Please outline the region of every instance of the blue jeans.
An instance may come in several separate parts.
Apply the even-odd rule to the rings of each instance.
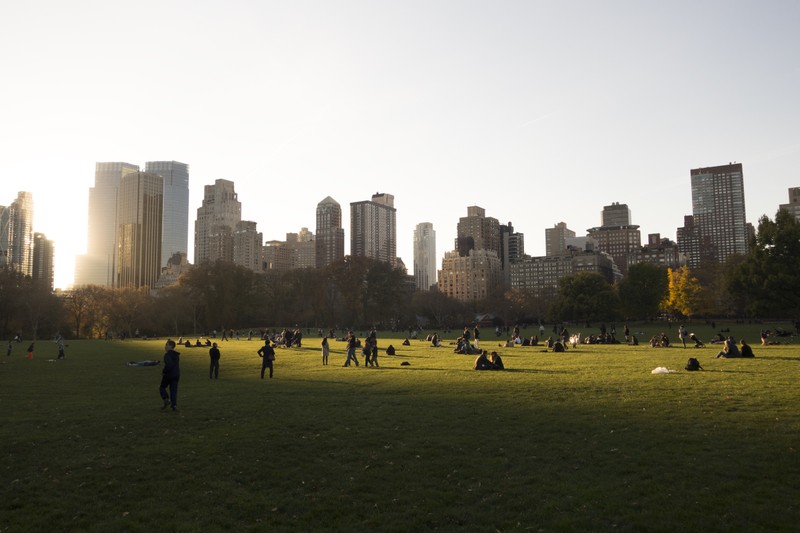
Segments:
[[[162,400],[170,399],[170,403],[173,410],[177,408],[177,402],[178,378],[169,378],[165,376],[162,379],[159,390]],[[169,388],[169,396],[167,393],[167,385]]]
[[[352,360],[355,364],[355,366],[359,366],[358,359],[357,361],[356,354],[356,348],[354,347],[350,347],[352,348],[348,348],[347,357],[346,361],[344,365],[345,366],[350,366],[350,361]]]

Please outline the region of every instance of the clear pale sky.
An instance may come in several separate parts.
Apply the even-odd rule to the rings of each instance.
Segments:
[[[219,178],[234,180],[245,220],[255,220],[266,241],[306,227],[315,232],[315,205],[329,194],[343,206],[347,252],[349,248],[349,204],[381,191],[396,196],[399,256],[413,268],[412,235],[417,222],[432,222],[437,233],[437,256],[452,249],[458,220],[472,204],[524,234],[527,254],[544,255],[544,229],[562,221],[579,234],[599,223],[603,205],[627,203],[644,237],[653,232],[672,239],[691,210],[690,168],[740,162],[744,165],[747,219],[754,224],[763,213],[773,218],[789,187],[800,186],[800,2],[794,1],[339,1],[43,1],[5,2],[0,9],[0,205],[9,205],[21,189],[34,193],[35,229],[56,242],[56,287],[71,285],[75,256],[86,251],[88,193],[97,161],[122,161],[144,166],[145,161],[176,160],[190,164],[190,260],[194,222],[205,185]]]

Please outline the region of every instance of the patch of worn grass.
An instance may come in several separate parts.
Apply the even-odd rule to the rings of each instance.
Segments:
[[[756,346],[756,359],[716,360],[717,345],[699,349],[633,347],[617,345],[581,346],[564,354],[543,353],[540,347],[498,348],[495,336],[484,331],[483,347],[501,352],[507,372],[472,372],[472,357],[453,354],[451,346],[435,349],[422,340],[402,348],[401,339],[380,337],[380,369],[344,368],[344,342],[333,341],[329,367],[322,367],[317,338],[307,338],[303,349],[278,349],[274,379],[259,380],[258,340],[223,342],[220,380],[208,380],[208,349],[181,348],[180,413],[162,412],[157,391],[161,367],[126,367],[127,360],[160,359],[163,341],[71,341],[65,361],[49,362],[45,342],[32,362],[17,353],[0,365],[0,402],[4,417],[0,437],[3,495],[0,501],[1,531],[58,529],[80,531],[295,529],[318,530],[526,529],[793,530],[800,516],[794,487],[800,470],[797,454],[800,419],[797,410],[800,349],[796,345]],[[688,356],[698,357],[706,371],[682,371]],[[667,375],[649,374],[658,365],[678,371]],[[394,358],[382,354],[389,342],[399,350]]]

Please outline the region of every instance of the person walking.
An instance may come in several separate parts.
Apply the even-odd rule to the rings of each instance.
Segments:
[[[180,378],[180,353],[175,351],[176,344],[172,339],[168,339],[165,344],[164,367],[162,371],[162,377],[159,389],[160,395],[163,401],[163,405],[161,409],[164,410],[171,406],[173,412],[178,410],[177,403],[178,385]],[[169,387],[169,393],[166,392]]]
[[[328,365],[329,351],[330,351],[327,337],[323,337],[321,345],[322,357],[322,365]]]
[[[218,379],[219,369],[219,362],[221,354],[215,341],[209,351],[210,361],[209,379]]]
[[[269,368],[269,377],[272,378],[273,376],[273,363],[275,359],[275,353],[274,349],[271,345],[270,340],[267,338],[263,347],[260,348],[257,353],[262,358],[261,379],[264,379],[264,376],[266,368]]]
[[[347,343],[347,358],[344,367],[349,367],[351,359],[354,362],[356,367],[359,367],[359,363],[356,356],[357,340],[353,332],[354,331],[349,331],[346,339]]]

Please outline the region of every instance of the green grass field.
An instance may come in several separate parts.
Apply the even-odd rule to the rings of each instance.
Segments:
[[[457,333],[445,336],[446,347],[434,349],[422,339],[402,348],[400,338],[379,335],[381,369],[343,368],[345,343],[333,341],[329,366],[322,366],[318,338],[307,336],[302,349],[278,349],[274,379],[260,380],[259,340],[223,342],[220,380],[209,381],[206,348],[181,348],[180,412],[162,411],[158,390],[161,367],[127,367],[125,362],[161,358],[163,341],[71,341],[64,361],[55,361],[56,344],[40,341],[33,361],[24,358],[24,342],[0,366],[2,481],[0,531],[79,531],[352,530],[411,531],[436,530],[503,531],[520,530],[795,531],[800,520],[800,416],[798,412],[800,345],[758,346],[758,327],[730,325],[733,335],[746,337],[755,349],[756,359],[715,359],[720,347],[651,349],[645,342],[659,327],[632,325],[643,345],[584,345],[563,354],[543,353],[541,347],[500,348],[493,332],[483,331],[482,347],[500,351],[508,371],[473,372],[473,356],[455,355],[447,344]],[[683,371],[688,356],[698,357],[705,371]],[[710,327],[694,327],[704,341],[712,337]],[[650,374],[657,365],[677,371],[667,375]],[[390,342],[399,350],[393,358],[382,352]]]

